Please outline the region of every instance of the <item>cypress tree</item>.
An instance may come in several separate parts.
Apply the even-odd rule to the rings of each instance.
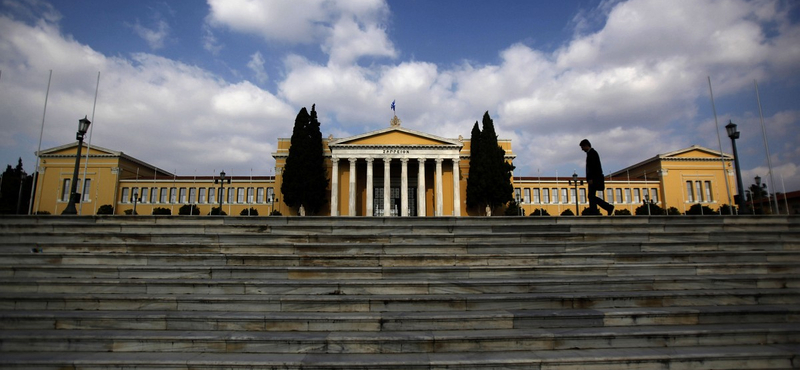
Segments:
[[[481,181],[482,177],[482,168],[480,156],[481,132],[477,121],[476,121],[471,131],[470,146],[470,166],[467,180],[466,203],[468,208],[479,207],[483,201],[482,196],[483,191]]]
[[[291,144],[284,168],[281,190],[286,205],[295,208],[303,207],[307,213],[316,214],[326,202],[327,176],[324,162],[320,124],[316,116],[315,106],[312,106],[312,111],[310,115],[304,106],[300,111],[296,118],[291,139]]]
[[[480,144],[482,167],[481,177],[485,177],[483,184],[483,196],[484,204],[488,204],[492,210],[513,200],[513,186],[511,182],[511,172],[515,167],[505,160],[505,150],[498,145],[497,138],[493,122],[487,111],[483,117],[483,129],[481,133]]]
[[[327,197],[328,181],[326,168],[324,163],[324,159],[322,137],[320,126],[315,109],[315,105],[312,106],[309,123],[307,127],[308,140],[307,149],[307,160],[306,164],[308,173],[307,182],[307,201],[304,205],[306,210],[312,214],[316,214],[327,202]]]

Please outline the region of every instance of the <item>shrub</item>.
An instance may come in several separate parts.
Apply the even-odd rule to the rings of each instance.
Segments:
[[[680,211],[675,207],[670,207],[667,211],[667,215],[681,215]]]
[[[167,208],[159,207],[157,207],[153,209],[152,214],[155,215],[171,215],[171,209]]]
[[[39,215],[50,215],[51,213],[47,211],[38,211],[34,214]]]
[[[686,215],[717,215],[718,213],[709,207],[698,203],[697,203],[693,205],[692,205],[688,211],[687,209]]]
[[[219,207],[213,207],[210,212],[209,215],[227,215],[227,213]]]
[[[506,216],[517,216],[521,215],[521,211],[517,203],[516,202],[512,200],[513,201],[509,202],[507,207],[504,212],[505,217]]]
[[[282,216],[282,213],[280,211],[276,210],[272,210],[272,213],[271,211],[270,216]]]
[[[614,211],[615,216],[616,215],[631,215],[631,214],[630,210],[626,209],[618,209]]]
[[[733,214],[738,214],[738,210],[736,206],[732,207],[728,204],[723,204],[719,209],[719,213],[722,215],[731,215],[731,208],[733,212]]]
[[[653,203],[646,203],[636,208],[635,213],[637,215],[664,215],[665,213],[664,209]],[[650,209],[648,213],[648,208]]]
[[[257,216],[259,215],[257,210],[255,208],[251,207],[249,208],[249,212],[248,214],[248,209],[243,209],[240,213],[241,216]]]
[[[138,212],[134,213],[133,209],[127,209],[129,210],[125,210],[124,213],[126,215],[138,215]]]
[[[197,205],[191,205],[187,204],[180,207],[179,211],[179,215],[200,215],[200,211]]]
[[[574,212],[570,209],[565,209],[561,214],[561,216],[575,216]]]
[[[550,215],[547,210],[543,209],[537,209],[533,211],[530,216],[550,216]]]
[[[113,206],[109,204],[104,204],[106,205],[102,205],[98,208],[97,213],[99,215],[113,215],[114,213],[114,208]]]

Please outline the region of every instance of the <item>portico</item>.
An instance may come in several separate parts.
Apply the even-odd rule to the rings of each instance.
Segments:
[[[459,140],[447,139],[403,128],[394,124],[388,128],[342,139],[329,139],[328,144],[331,157],[331,216],[380,216],[384,217],[431,216],[460,216],[462,212],[461,172],[460,167],[462,163],[460,154],[463,143]]]

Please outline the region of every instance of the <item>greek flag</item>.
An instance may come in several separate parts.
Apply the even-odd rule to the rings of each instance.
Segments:
[[[395,100],[393,100],[391,104],[391,108],[394,112],[395,110]]]

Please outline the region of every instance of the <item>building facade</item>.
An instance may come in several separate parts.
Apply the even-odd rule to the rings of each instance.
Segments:
[[[323,139],[325,162],[328,178],[328,205],[318,215],[365,217],[403,217],[472,216],[485,215],[485,210],[466,208],[466,185],[469,174],[470,141],[462,138],[445,138],[401,127],[400,121],[395,116],[387,128],[349,137]],[[226,176],[231,181],[215,182],[220,176],[178,176],[118,151],[84,144],[80,166],[78,190],[82,195],[82,202],[77,207],[80,215],[95,215],[103,204],[113,207],[113,214],[152,214],[157,209],[176,215],[186,205],[195,205],[203,216],[220,206],[227,215],[268,215],[277,212],[285,216],[297,215],[298,211],[283,204],[281,195],[282,175],[290,144],[288,139],[278,139],[277,151],[272,154],[275,160],[275,176]],[[682,213],[697,203],[717,208],[735,195],[735,179],[732,168],[732,156],[694,145],[688,148],[656,156],[608,175],[603,197],[619,209],[633,210],[644,202],[652,202],[663,208],[675,207]],[[512,179],[516,200],[524,214],[529,215],[538,209],[546,210],[550,215],[559,215],[567,209],[580,213],[588,204],[586,185],[570,185],[571,177],[516,177]],[[40,163],[32,209],[34,213],[60,214],[68,204],[78,142],[38,152]],[[510,140],[497,140],[510,163],[515,159]]]

